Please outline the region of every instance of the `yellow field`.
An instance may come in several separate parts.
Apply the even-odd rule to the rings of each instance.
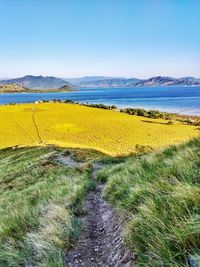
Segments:
[[[93,148],[107,153],[112,155],[125,154],[134,152],[136,144],[141,145],[150,146],[154,148],[164,147],[168,145],[185,141],[200,135],[197,127],[185,125],[177,122],[173,125],[167,125],[166,121],[157,119],[149,119],[142,117],[133,116],[118,112],[70,104],[50,103],[44,103],[42,104],[29,104],[10,106],[0,106],[0,148],[8,147],[16,145],[39,145],[39,140],[32,116],[34,112],[34,117],[42,142],[49,144],[54,144],[67,147],[78,147]]]

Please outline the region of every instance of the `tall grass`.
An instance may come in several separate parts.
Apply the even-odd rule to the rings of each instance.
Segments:
[[[151,267],[162,266],[172,267],[195,266],[199,266],[200,250],[200,140],[195,140],[191,142],[180,146],[173,146],[163,151],[155,153],[155,152],[141,156],[130,157],[126,162],[102,170],[98,177],[103,181],[107,180],[107,185],[104,192],[107,199],[113,203],[121,210],[127,213],[130,219],[126,231],[126,239],[132,249],[137,255],[137,266],[147,266]]]
[[[87,192],[93,185],[90,179],[90,169],[86,167],[85,169],[76,169],[68,168],[57,163],[53,160],[57,155],[58,149],[49,147],[43,148],[23,148],[14,150],[10,149],[1,150],[0,153],[0,248],[0,266],[10,266],[14,267],[19,266],[40,266],[45,267],[56,266],[60,267],[65,266],[64,253],[71,245],[78,235],[80,230],[80,222],[76,218],[73,211],[80,205]]]

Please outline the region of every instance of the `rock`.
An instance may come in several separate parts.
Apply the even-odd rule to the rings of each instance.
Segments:
[[[96,252],[100,251],[99,250],[99,247],[97,245],[94,250]]]
[[[122,266],[125,267],[131,267],[132,263],[130,260],[129,262]]]
[[[116,262],[120,255],[118,252],[117,255],[116,253],[112,259],[113,262]]]
[[[189,266],[192,267],[200,267],[200,256],[198,255],[189,255],[188,260]]]

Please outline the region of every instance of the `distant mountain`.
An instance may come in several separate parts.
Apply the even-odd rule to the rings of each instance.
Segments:
[[[149,86],[200,86],[200,79],[199,79],[192,77],[186,77],[178,78],[159,76],[155,76],[157,77],[152,77],[148,79],[144,79],[130,78],[131,79],[125,78],[118,78],[112,79],[114,78],[108,79],[110,78],[97,80],[96,79],[92,81],[83,81],[77,84],[78,86],[83,87],[94,87],[98,88],[113,87],[133,87],[138,86],[136,87]]]
[[[174,78],[170,77],[169,77],[158,76],[154,77],[131,84],[130,86],[200,86],[200,79],[195,78],[191,77]]]
[[[180,80],[184,80],[188,82],[200,82],[200,78],[188,77],[184,77],[180,78]]]
[[[133,78],[129,79],[125,78],[110,78],[112,79],[107,78],[107,79],[96,80],[92,81],[88,81],[80,82],[78,85],[82,87],[127,87],[134,83],[136,83],[140,81],[139,79]]]
[[[98,76],[84,76],[86,77],[76,78],[60,78],[62,79],[69,82],[70,83],[76,85],[80,85],[82,83],[94,82],[96,81],[103,80],[118,79],[127,79],[123,77],[114,77]]]
[[[175,78],[172,77],[158,76],[147,79],[127,78],[98,76],[88,76],[80,78],[58,78],[51,76],[44,77],[42,76],[36,76],[28,75],[23,77],[14,79],[9,79],[1,80],[0,85],[11,84],[17,84],[29,89],[35,90],[58,89],[64,86],[72,87],[87,88],[92,87],[99,88],[114,87],[112,88],[123,87],[132,87],[153,86],[200,86],[200,78],[189,77]]]
[[[51,76],[44,77],[42,76],[38,76],[26,75],[28,76],[21,77],[21,78],[1,80],[0,83],[1,85],[6,84],[17,84],[25,87],[31,89],[39,90],[46,89],[57,89],[61,87],[66,85],[70,85],[70,83],[61,79]]]

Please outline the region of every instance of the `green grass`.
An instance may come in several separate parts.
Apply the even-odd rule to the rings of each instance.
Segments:
[[[104,193],[106,198],[116,206],[120,210],[126,213],[129,219],[126,229],[126,239],[130,247],[137,255],[137,266],[159,267],[163,266],[170,267],[178,267],[189,266],[188,261],[194,260],[197,265],[197,260],[200,256],[200,140],[195,140],[180,146],[173,146],[163,151],[150,153],[145,155],[128,157],[126,161],[119,164],[111,164],[99,173],[99,180],[107,183]]]
[[[94,151],[85,149],[63,149],[55,147],[44,147],[8,149],[0,150],[0,267],[32,266],[43,267],[65,267],[64,254],[74,243],[78,239],[81,229],[81,223],[77,216],[84,212],[82,205],[84,199],[89,190],[93,188],[94,184],[91,180],[91,163],[95,160],[100,161],[108,166],[101,170],[98,177],[100,182],[107,182],[104,192],[106,198],[120,210],[127,220],[125,232],[126,240],[132,251],[136,253],[137,259],[135,266],[142,267],[187,267],[193,260],[198,267],[200,256],[200,140],[195,140],[179,146],[172,146],[162,151],[148,153],[141,155],[134,155],[123,157],[110,158]],[[81,168],[69,168],[58,163],[55,159],[59,153],[69,155],[76,160],[84,163]]]
[[[64,253],[78,237],[80,230],[81,224],[74,214],[79,210],[82,202],[86,194],[94,185],[90,178],[90,168],[86,164],[84,168],[78,169],[74,169],[66,167],[58,163],[54,160],[61,149],[53,147],[37,147],[35,148],[5,149],[0,151],[0,251],[0,266],[5,267],[27,266],[50,267],[60,267],[65,266],[64,257]],[[77,150],[72,154],[87,162],[88,154],[91,158],[91,152]]]

